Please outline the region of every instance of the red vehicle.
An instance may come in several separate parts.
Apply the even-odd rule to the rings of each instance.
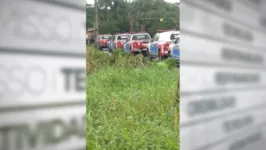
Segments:
[[[125,44],[124,47],[125,52],[130,53],[128,52],[135,53],[142,53],[146,55],[148,51],[146,50],[148,50],[147,46],[150,41],[151,41],[151,37],[150,37],[149,33],[145,32],[141,32],[137,33],[131,33],[130,37],[129,38]]]
[[[170,55],[169,47],[179,35],[180,34],[179,31],[173,30],[158,30],[157,33],[153,38],[152,43],[149,44],[157,44],[158,48],[158,52],[154,53],[148,53],[153,56],[149,56],[151,57],[159,57],[160,60],[162,60],[170,56]]]
[[[102,50],[107,49],[108,51],[108,43],[112,36],[113,35],[107,34],[105,35],[100,35],[99,38],[100,36],[98,43],[99,49]]]
[[[109,43],[109,50],[112,51],[112,50],[120,48],[123,49],[125,43],[128,38],[129,38],[130,34],[131,33],[117,33],[117,34],[113,36],[111,41]]]

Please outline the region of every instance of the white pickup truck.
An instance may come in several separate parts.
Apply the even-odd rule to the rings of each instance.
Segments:
[[[180,58],[180,36],[177,36],[179,37],[175,37],[177,38],[169,45],[168,50],[170,54],[170,56],[178,60],[179,62]]]

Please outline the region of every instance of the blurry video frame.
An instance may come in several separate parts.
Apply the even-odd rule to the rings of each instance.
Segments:
[[[179,1],[149,0],[89,0],[87,3],[86,41],[87,47],[87,116],[87,150],[100,150],[104,149],[113,150],[134,149],[138,150],[145,149],[164,149],[179,150],[179,90],[178,86],[179,80],[179,44],[180,39],[179,24]]]
[[[52,1],[42,0],[1,0],[0,3],[0,100],[0,150],[45,150],[49,149],[58,150],[81,150],[86,148],[86,100],[86,52],[85,43],[86,5],[85,1],[64,1],[56,0]]]
[[[265,149],[265,82],[265,35],[265,1],[257,0],[183,0],[180,6],[180,24],[182,56],[180,62],[180,137],[182,150],[261,150]]]

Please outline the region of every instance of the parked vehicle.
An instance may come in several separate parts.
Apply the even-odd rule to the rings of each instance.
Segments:
[[[158,30],[158,31],[153,38],[151,43],[149,43],[148,47],[151,47],[153,45],[157,45],[157,50],[156,52],[153,48],[153,52],[152,50],[149,50],[149,57],[159,57],[159,60],[162,60],[171,56],[171,52],[169,51],[169,47],[173,42],[174,44],[175,38],[176,40],[180,33],[179,31],[169,30]]]
[[[148,53],[148,47],[147,47],[149,42],[151,41],[151,37],[150,37],[149,33],[143,32],[139,32],[141,33],[132,33],[129,37],[124,45],[124,51],[127,53],[131,53],[136,54],[141,53],[145,55],[149,54]]]
[[[98,45],[100,50],[108,50],[108,42],[112,36],[113,35],[107,34],[105,35],[100,35],[99,37],[99,41],[97,41]]]
[[[112,35],[107,42],[107,47],[109,52],[111,52],[111,43],[115,35]]]
[[[174,42],[169,45],[170,56],[174,58],[179,62],[180,60],[180,37],[178,36],[174,41]]]
[[[121,34],[117,34],[112,37],[108,44],[109,44],[108,47],[110,52],[111,52],[115,49],[121,48],[122,50],[124,47],[124,45],[128,38],[129,38],[130,34],[128,33],[119,33]]]

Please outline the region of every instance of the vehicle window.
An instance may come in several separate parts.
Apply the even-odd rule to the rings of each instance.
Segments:
[[[176,39],[176,43],[179,43],[180,42],[180,38],[178,36]]]
[[[158,41],[158,37],[159,37],[157,33],[153,38],[153,41]]]
[[[109,35],[105,35],[100,38],[102,39],[109,39],[111,37]]]
[[[150,39],[149,35],[147,34],[139,34],[137,35],[133,35],[132,40],[141,40]]]
[[[171,34],[170,39],[173,40],[177,39],[179,35],[180,34]]]
[[[113,36],[112,40],[114,41],[116,38],[116,36]]]
[[[128,36],[129,38],[129,35],[119,35],[117,38],[117,40],[126,40]]]
[[[159,36],[158,34],[155,38],[155,41],[158,41],[159,40]]]

